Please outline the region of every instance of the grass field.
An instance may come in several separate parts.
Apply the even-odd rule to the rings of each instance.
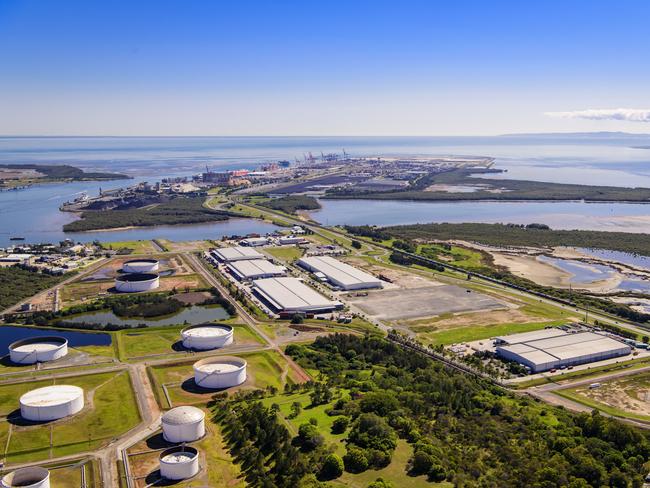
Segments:
[[[603,382],[599,388],[591,389],[587,385],[559,390],[554,393],[564,397],[614,416],[645,421],[650,421],[650,373],[645,372],[638,374],[626,376]]]
[[[193,380],[193,370],[192,366],[196,359],[171,364],[152,366],[148,368],[158,400],[163,408],[170,408],[174,406],[190,404],[204,404],[209,401],[215,392],[206,390],[197,390]],[[299,381],[295,373],[279,353],[272,351],[262,351],[253,353],[236,354],[248,362],[247,371],[248,378],[244,384],[231,390],[258,388],[265,388],[271,385],[281,390],[286,382],[294,383]],[[164,391],[163,385],[165,385],[171,404],[167,401]]]
[[[126,330],[116,333],[116,337],[119,345],[120,357],[126,359],[147,356],[174,353],[173,346],[181,340],[180,331],[187,325],[179,325],[177,326],[172,326],[132,330]],[[234,329],[234,345],[255,344],[263,345],[263,341],[247,325],[241,324],[235,324],[228,322]]]
[[[281,247],[273,247],[265,248],[264,251],[272,256],[285,262],[291,262],[303,256],[303,250],[295,246],[283,246]]]
[[[128,431],[139,423],[140,417],[128,373],[124,371],[92,374],[67,378],[58,382],[78,386],[84,389],[86,396],[86,406],[83,411],[73,417],[45,424],[23,426],[12,423],[1,422],[11,430],[10,437],[4,451],[6,461],[14,463],[59,457],[97,449],[114,438]],[[35,388],[52,385],[56,382],[50,379],[0,386],[0,416],[15,415],[20,395]]]
[[[136,240],[134,241],[125,241],[102,243],[102,248],[112,250],[119,251],[125,249],[131,249],[133,254],[149,254],[157,252],[156,248],[150,240]]]

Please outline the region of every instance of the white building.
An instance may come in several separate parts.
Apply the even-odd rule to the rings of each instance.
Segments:
[[[382,288],[383,284],[381,280],[365,272],[331,257],[327,256],[312,256],[300,258],[297,262],[298,265],[312,272],[319,272],[325,275],[330,283],[335,286],[344,290],[353,290],[375,288]]]
[[[247,238],[240,241],[239,242],[242,246],[255,247],[263,246],[268,244],[269,242],[268,238],[263,237],[259,237],[257,238]]]
[[[21,416],[25,419],[33,421],[50,421],[66,417],[77,413],[83,409],[84,405],[84,390],[76,386],[68,385],[54,385],[36,389],[23,394],[20,398],[20,404]]]
[[[341,302],[331,300],[324,296],[305,284],[299,279],[291,277],[283,277],[279,278],[273,278],[261,279],[253,281],[253,292],[271,307],[275,312],[326,312],[341,308],[343,306]]]
[[[231,262],[244,260],[263,259],[266,257],[256,250],[249,247],[237,246],[232,247],[218,248],[212,251],[212,254],[214,258],[221,262]]]
[[[282,276],[286,275],[286,267],[276,265],[265,259],[255,259],[253,260],[246,260],[231,262],[227,266],[230,271],[238,280],[243,281]]]
[[[227,356],[219,356],[221,357],[209,358],[197,361],[193,366],[195,382],[198,387],[209,389],[223,389],[237,386],[245,382],[247,377],[247,362],[243,359],[237,357]]]
[[[228,325],[214,324],[200,324],[184,328],[181,332],[182,343],[185,348],[199,350],[207,350],[221,348],[231,344],[233,342],[234,332],[233,327]]]
[[[14,363],[19,364],[34,364],[38,362],[43,362],[52,361],[64,357],[68,352],[68,340],[62,337],[35,337],[17,341],[9,345],[10,360]]]
[[[3,488],[16,488],[20,487],[25,488],[50,488],[50,475],[48,470],[44,468],[35,466],[31,467],[20,468],[2,477],[0,484]]]
[[[205,434],[205,414],[203,410],[192,406],[179,406],[168,411],[162,415],[161,423],[164,439],[173,443],[192,442],[202,438]]]
[[[115,288],[118,292],[129,293],[149,291],[159,288],[159,275],[154,273],[127,273],[118,276],[115,280]]]
[[[159,461],[160,474],[163,478],[171,480],[179,480],[188,479],[198,474],[200,468],[198,450],[192,447],[186,446],[177,446],[165,450],[160,454]]]
[[[497,345],[496,351],[497,355],[505,359],[515,361],[529,368],[534,373],[599,361],[627,355],[631,353],[631,347],[619,341],[607,336],[591,332],[568,333],[558,329],[545,329],[539,331],[500,337],[495,341]]]

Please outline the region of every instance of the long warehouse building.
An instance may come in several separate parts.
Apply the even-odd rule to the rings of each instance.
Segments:
[[[496,339],[496,349],[497,355],[505,359],[515,361],[529,368],[534,373],[599,361],[627,355],[631,353],[631,347],[619,341],[607,336],[591,332],[584,331],[575,333],[568,333],[558,329],[545,329],[545,330],[500,337]]]
[[[353,290],[375,288],[382,288],[383,285],[381,280],[372,275],[340,261],[328,256],[312,256],[299,259],[297,263],[302,267],[312,272],[319,272],[323,274],[331,284],[344,290]]]
[[[281,266],[276,265],[265,259],[256,259],[254,260],[244,260],[232,262],[227,265],[228,269],[235,277],[241,281],[253,280],[258,279],[283,276],[286,275],[286,268]]]
[[[246,260],[255,260],[264,259],[265,257],[256,250],[249,247],[239,246],[219,248],[212,251],[212,255],[218,260],[225,263]]]
[[[331,311],[342,308],[343,304],[337,301],[333,301],[304,284],[300,279],[289,277],[282,277],[278,278],[273,278],[261,279],[253,281],[253,292],[271,307],[275,312],[301,312],[322,313]]]

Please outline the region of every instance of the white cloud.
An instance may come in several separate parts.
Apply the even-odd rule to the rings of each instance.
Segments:
[[[546,112],[545,115],[552,117],[575,119],[604,120],[610,120],[634,122],[650,122],[650,109],[633,109],[620,108],[616,109],[592,109],[575,111],[557,112]]]

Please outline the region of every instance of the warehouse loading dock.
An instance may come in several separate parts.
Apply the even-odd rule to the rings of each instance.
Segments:
[[[530,368],[531,372],[536,373],[604,360],[628,355],[632,352],[630,346],[608,336],[592,332],[584,331],[571,333],[558,329],[547,329],[539,331],[500,337],[495,340],[497,355],[507,360],[511,360]]]

